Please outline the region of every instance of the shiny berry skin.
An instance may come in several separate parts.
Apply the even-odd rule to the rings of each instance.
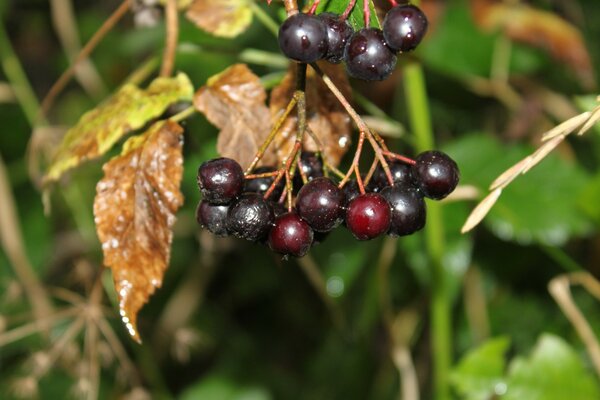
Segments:
[[[402,236],[409,235],[423,228],[426,221],[426,205],[422,195],[417,188],[408,183],[398,184],[387,187],[381,191],[381,195],[387,200],[391,208],[391,222],[388,233],[391,236]]]
[[[348,204],[345,220],[347,227],[358,240],[370,240],[388,231],[390,224],[391,213],[390,206],[384,197],[376,193],[367,193],[357,197]]]
[[[428,21],[426,15],[417,7],[413,5],[398,5],[389,10],[385,17],[382,28],[385,39],[388,46],[395,51],[404,52],[410,51],[416,48],[425,35],[428,27]]]
[[[360,190],[358,184],[358,182],[354,179],[352,179],[347,182],[342,189],[344,193],[345,197],[345,207],[353,200],[360,195]]]
[[[228,213],[226,226],[229,233],[241,238],[253,241],[257,241],[265,237],[272,225],[274,220],[273,210],[270,204],[261,195],[254,193],[244,193],[238,200],[231,205]]]
[[[242,168],[235,160],[228,158],[217,158],[205,162],[198,168],[198,184],[202,194],[203,199],[213,204],[228,204],[242,193],[244,185],[244,174]]]
[[[201,226],[217,236],[228,236],[228,232],[226,226],[227,216],[229,208],[229,205],[213,205],[206,201],[201,201],[198,206],[196,212],[196,217],[197,221]]]
[[[313,240],[313,231],[305,221],[303,221],[296,213],[292,212],[283,214],[276,219],[273,228],[269,231],[268,240],[269,247],[274,251],[286,255],[292,255],[296,257],[303,257],[309,250]]]
[[[443,199],[453,191],[457,185],[460,177],[459,169],[455,161],[450,158],[447,154],[439,151],[427,151],[418,155],[416,159],[416,163],[412,168],[412,175],[415,182],[425,197],[437,200]]]
[[[346,62],[346,69],[350,76],[360,79],[370,81],[386,79],[394,70],[396,63],[396,56],[386,44],[381,30],[376,28],[363,28],[352,35],[349,40],[345,49],[344,58]]]
[[[345,47],[348,40],[354,31],[347,20],[342,20],[339,15],[331,13],[324,13],[317,15],[325,24],[327,28],[327,37],[328,49],[325,58],[328,61],[335,64],[339,63],[343,60]]]
[[[299,168],[301,168],[302,172],[306,177],[308,182],[312,181],[315,178],[324,176],[323,163],[322,159],[315,152],[303,151],[301,154]],[[296,192],[303,186],[303,181],[299,171],[297,171],[294,176],[293,185]]]
[[[244,192],[252,192],[262,194],[264,195],[268,190],[276,177],[262,177],[264,178],[245,179]],[[284,178],[282,178],[275,187],[269,198],[277,201],[282,193],[284,188],[285,182]],[[263,166],[255,169],[252,174],[256,175],[264,173],[276,171],[274,167]]]
[[[319,177],[309,182],[300,189],[296,199],[296,206],[298,215],[308,223],[313,230],[320,232],[326,232],[331,230],[341,223],[344,213],[344,207],[345,197],[343,191],[336,186],[329,178]]]
[[[394,183],[412,182],[411,170],[411,166],[398,160],[389,161],[388,164]],[[371,179],[369,186],[373,192],[380,192],[384,188],[390,185],[384,170],[380,164],[376,169]]]
[[[299,62],[308,63],[314,62],[324,57],[327,51],[327,28],[324,22],[314,15],[298,13],[287,18],[281,26],[278,35],[279,47],[286,57]]]

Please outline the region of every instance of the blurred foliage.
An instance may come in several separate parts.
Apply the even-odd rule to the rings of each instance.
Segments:
[[[198,113],[182,122],[185,129],[183,191],[186,200],[177,215],[171,261],[162,285],[139,315],[138,323],[144,345],[133,343],[119,320],[114,291],[105,284],[106,319],[133,364],[137,381],[128,381],[122,373],[126,366],[99,341],[96,363],[102,368],[99,398],[123,398],[124,394],[160,399],[397,399],[401,384],[392,357],[393,343],[388,334],[384,314],[382,274],[394,313],[411,312],[417,318],[408,340],[423,399],[432,398],[429,305],[431,280],[422,233],[388,244],[382,239],[358,244],[345,229],[337,229],[310,253],[325,283],[321,294],[308,278],[306,262],[281,259],[262,246],[231,239],[214,238],[196,228],[195,210],[199,195],[196,185],[197,166],[215,155],[217,129]],[[487,399],[495,389],[499,399],[523,399],[598,398],[598,382],[583,343],[548,293],[547,284],[553,277],[577,268],[600,277],[600,172],[600,138],[598,128],[583,136],[570,138],[536,168],[510,185],[483,224],[473,234],[459,235],[459,229],[477,199],[443,202],[446,248],[444,259],[451,286],[453,355],[452,387],[455,398]],[[477,188],[480,196],[498,174],[539,145],[539,135],[573,114],[593,108],[597,93],[583,88],[572,71],[539,49],[515,42],[509,51],[506,87],[519,99],[517,107],[491,84],[502,34],[482,32],[473,20],[467,0],[423,1],[423,6],[438,13],[422,46],[399,63],[398,70],[387,82],[368,84],[352,82],[356,90],[408,128],[402,64],[412,58],[423,62],[437,145],[457,160],[462,172],[462,183]],[[61,135],[38,131],[36,143],[30,142],[33,133],[18,101],[0,101],[0,156],[7,169],[27,256],[36,274],[47,288],[64,288],[87,299],[102,265],[101,246],[95,234],[92,208],[95,186],[101,175],[101,162],[93,161],[68,174],[51,194],[52,214],[44,215],[40,193],[28,174],[29,154],[47,162]],[[130,13],[101,42],[90,57],[102,80],[99,91],[87,92],[74,80],[62,91],[47,118],[64,132],[111,93],[116,93],[130,74],[147,63],[160,66],[165,26],[159,9],[155,26],[136,26]],[[246,32],[232,39],[215,38],[182,17],[175,69],[187,75],[197,90],[209,77],[244,59],[244,49],[267,51],[249,66],[264,82],[282,79],[285,71],[277,62],[278,46],[273,34],[256,17]],[[0,2],[3,25],[38,99],[42,99],[69,64],[52,23],[50,3],[40,0]],[[72,326],[71,319],[54,322],[47,335],[31,335],[0,348],[0,399],[11,399],[27,392],[40,359]],[[593,62],[595,76],[600,78],[600,1],[531,0],[526,3],[565,18],[581,31]],[[83,332],[38,382],[39,399],[81,397]],[[6,251],[0,251],[0,333],[31,322],[29,299]],[[121,2],[73,1],[78,32],[84,44]],[[597,335],[600,331],[599,303],[586,292],[576,291],[573,297]],[[411,133],[387,140],[393,150],[412,154]],[[256,5],[276,21],[282,20],[281,3],[276,1],[269,7],[262,0]],[[464,275],[476,268],[480,273],[476,282],[480,297],[473,297],[473,283]],[[54,308],[61,310],[70,302],[51,290]],[[323,0],[321,8],[339,11],[341,2]],[[468,310],[473,303],[485,309],[483,321]],[[9,81],[4,64],[0,70],[0,84]],[[119,152],[116,148],[100,160],[104,162]],[[154,75],[140,84],[145,88]]]

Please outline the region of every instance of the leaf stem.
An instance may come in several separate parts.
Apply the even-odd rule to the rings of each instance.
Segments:
[[[446,280],[446,272],[443,264],[445,241],[442,209],[438,203],[428,202],[428,219],[425,231],[426,248],[430,258],[431,280],[431,328],[432,352],[434,360],[434,371],[435,399],[440,400],[450,399],[448,382],[452,351],[451,328],[451,307]],[[434,147],[434,141],[424,75],[421,65],[414,62],[405,66],[405,92],[410,120],[415,138],[415,143],[418,153]]]
[[[162,63],[160,72],[160,76],[164,77],[168,77],[172,75],[175,62],[177,44],[179,33],[179,24],[178,15],[177,0],[167,0],[165,6],[165,14],[166,32],[165,47],[163,53]]]
[[[279,26],[275,20],[266,12],[254,1],[250,2],[250,7],[252,11],[256,17],[273,35],[278,36]]]

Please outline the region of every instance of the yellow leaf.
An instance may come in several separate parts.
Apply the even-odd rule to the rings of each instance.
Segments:
[[[129,132],[143,127],[148,121],[162,114],[169,105],[179,101],[191,101],[193,93],[193,87],[188,77],[184,74],[180,74],[173,78],[156,78],[145,91],[133,85],[125,85],[114,95],[105,102],[82,116],[76,125],[66,133],[58,150],[49,166],[43,181],[45,185],[59,179],[68,170],[79,165],[84,161],[98,157],[109,151],[116,142]]]
[[[252,22],[253,13],[248,0],[194,0],[188,9],[186,15],[188,19],[194,23],[200,28],[216,36],[229,38],[234,37],[244,32]]]
[[[122,153],[108,162],[103,167],[105,177],[97,183],[97,193],[94,203],[94,214],[97,233],[102,245],[105,265],[112,269],[115,286],[118,296],[121,317],[130,334],[135,340],[140,341],[136,325],[138,312],[160,285],[169,261],[173,227],[176,212],[183,202],[183,197],[179,189],[183,171],[182,146],[183,130],[176,122],[166,120],[153,124],[144,134],[130,138],[124,145]]]

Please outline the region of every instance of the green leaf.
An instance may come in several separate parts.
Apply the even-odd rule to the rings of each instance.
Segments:
[[[560,338],[546,333],[539,340],[533,352],[529,358],[518,357],[513,360],[509,368],[506,393],[501,399],[506,400],[562,400],[566,399],[573,400],[588,400],[600,398],[600,390],[597,380],[585,369],[582,361],[569,344]]]
[[[490,399],[497,388],[502,388],[504,383],[503,377],[505,366],[505,360],[504,356],[510,344],[509,338],[504,337],[500,337],[489,340],[480,346],[465,355],[451,373],[451,381],[457,391],[462,396],[461,399],[470,400],[485,400]]]
[[[198,399],[207,400],[270,400],[272,397],[265,389],[257,387],[243,387],[226,377],[219,375],[213,375],[203,379],[190,387],[178,398],[181,400],[194,400]]]
[[[323,0],[317,8],[317,13],[330,12],[341,15],[346,9],[348,5],[348,0]],[[348,19],[354,30],[358,30],[364,27],[364,17],[362,1],[357,1],[348,18]],[[370,14],[370,26],[376,28],[380,28],[381,25],[377,17],[375,8],[372,0],[369,0]]]
[[[548,245],[559,245],[565,243],[570,237],[584,235],[590,230],[590,223],[578,205],[578,198],[590,180],[589,176],[578,164],[564,160],[555,154],[551,154],[542,162],[526,174],[519,177],[504,190],[501,197],[484,220],[485,224],[500,238],[526,244],[537,242]],[[529,146],[515,145],[507,146],[484,134],[478,134],[464,137],[447,148],[447,153],[456,160],[461,170],[461,183],[475,185],[486,194],[491,183],[502,172],[533,151]]]
[[[145,91],[131,84],[125,85],[114,95],[99,106],[83,115],[75,126],[66,133],[58,150],[52,161],[44,178],[44,185],[56,181],[68,170],[77,166],[87,160],[96,158],[104,154],[112,148],[114,144],[126,134],[142,127],[150,120],[162,114],[168,106],[179,101],[191,101],[193,93],[193,86],[185,74],[180,73],[175,78],[156,78]]]

